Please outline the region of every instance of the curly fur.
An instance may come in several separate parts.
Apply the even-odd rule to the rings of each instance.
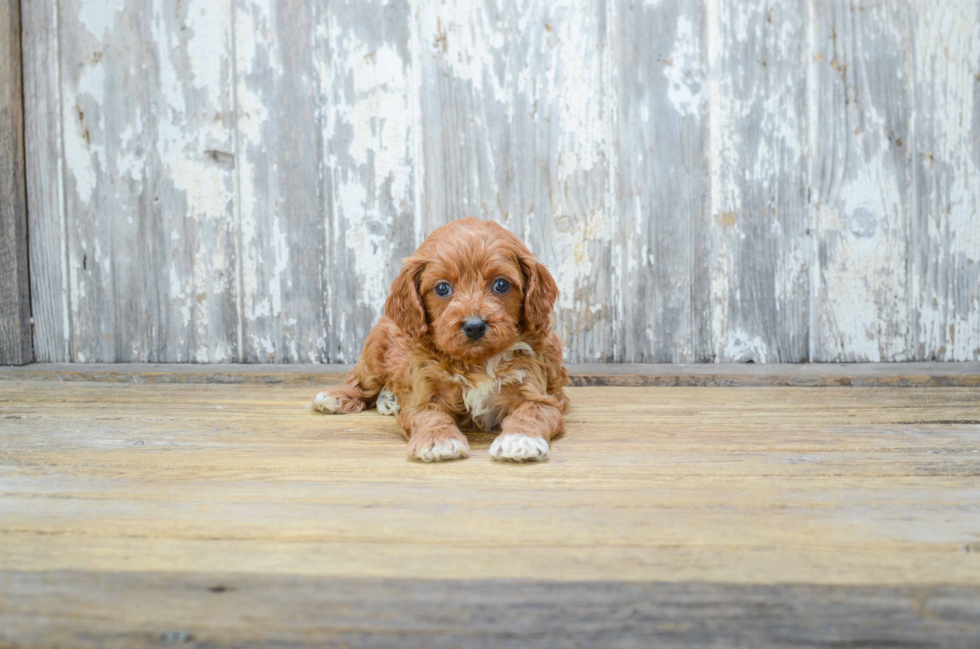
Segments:
[[[466,458],[470,449],[461,429],[503,430],[491,454],[495,459],[521,461],[546,459],[551,438],[563,432],[563,415],[569,409],[563,388],[569,382],[562,361],[562,343],[551,327],[551,315],[559,292],[553,278],[516,236],[495,223],[467,217],[436,229],[405,263],[385,302],[385,315],[368,335],[361,357],[343,385],[318,394],[313,407],[327,413],[357,412],[378,402],[379,411],[394,414],[409,442],[409,456],[425,462]],[[488,324],[487,333],[477,341],[470,340],[461,330],[464,320],[481,316]],[[503,277],[512,287],[505,294],[494,293],[493,283]],[[453,287],[451,296],[438,296],[434,288],[443,281]]]

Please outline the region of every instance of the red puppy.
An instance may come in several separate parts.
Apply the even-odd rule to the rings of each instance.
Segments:
[[[313,407],[324,413],[355,413],[375,404],[381,414],[394,414],[409,442],[408,457],[426,462],[468,458],[470,445],[460,429],[502,430],[489,449],[493,459],[522,462],[546,459],[550,440],[563,431],[562,417],[569,407],[562,387],[569,382],[562,364],[562,342],[551,329],[551,315],[559,292],[553,278],[516,236],[494,222],[466,218],[437,228],[405,262],[385,304],[385,315],[369,334],[361,357],[342,386],[316,394]]]

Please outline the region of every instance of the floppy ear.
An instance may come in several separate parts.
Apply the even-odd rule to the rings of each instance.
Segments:
[[[392,283],[390,293],[385,303],[385,315],[393,320],[403,332],[415,338],[421,337],[427,330],[426,314],[422,301],[418,285],[421,274],[425,266],[425,262],[415,258],[406,258],[400,274]]]
[[[531,333],[542,333],[547,331],[551,324],[551,315],[559,293],[555,280],[544,265],[536,261],[533,257],[528,256],[520,258],[520,263],[525,279],[524,301],[525,325]]]

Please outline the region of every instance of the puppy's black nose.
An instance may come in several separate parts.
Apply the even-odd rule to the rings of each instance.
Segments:
[[[479,340],[486,332],[488,328],[487,322],[481,318],[469,318],[464,321],[461,328],[465,335],[474,341]]]

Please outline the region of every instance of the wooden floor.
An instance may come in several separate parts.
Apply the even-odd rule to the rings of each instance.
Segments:
[[[534,465],[495,464],[487,455],[492,435],[473,435],[470,460],[427,466],[408,461],[395,422],[372,411],[352,416],[323,416],[302,408],[316,390],[312,385],[206,384],[28,380],[8,376],[0,382],[0,647],[97,647],[182,646],[215,647],[521,647],[820,646],[980,647],[980,388],[817,387],[813,388],[580,387],[569,390],[573,404],[565,436],[553,442],[551,461]]]

